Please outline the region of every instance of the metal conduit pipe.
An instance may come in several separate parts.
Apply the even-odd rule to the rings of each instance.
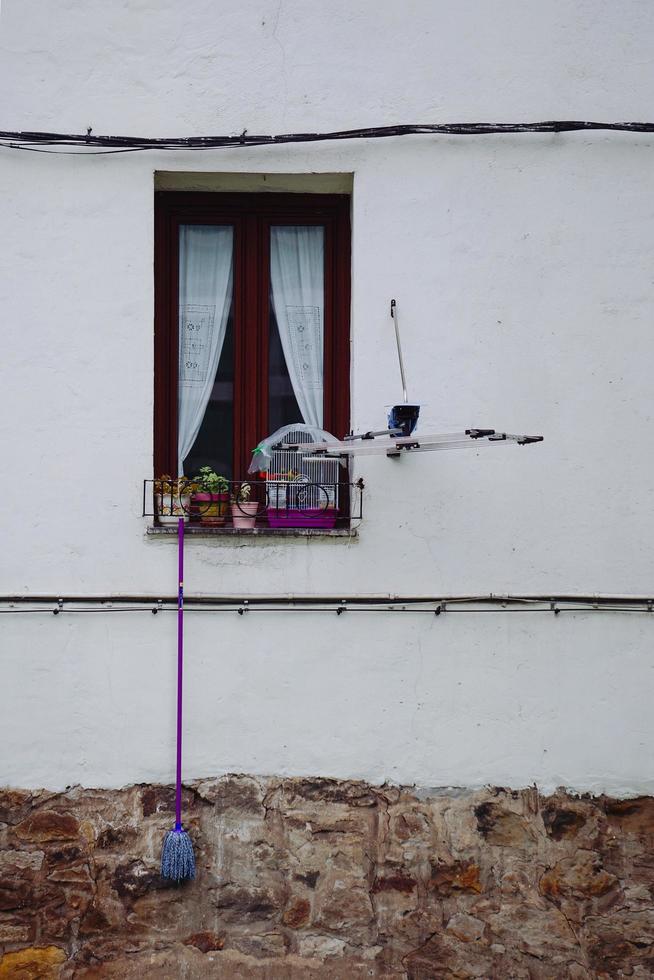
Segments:
[[[654,595],[582,594],[494,594],[436,595],[366,594],[343,595],[269,594],[249,595],[241,593],[232,595],[190,595],[185,598],[185,607],[214,608],[246,606],[252,608],[330,607],[335,608],[351,607],[428,606],[485,605],[507,607],[513,606],[574,605],[592,608],[641,608],[649,612],[654,604]],[[58,607],[75,606],[107,608],[112,605],[176,607],[177,597],[173,595],[151,594],[85,594],[13,594],[0,595],[0,605],[13,607],[50,605]]]

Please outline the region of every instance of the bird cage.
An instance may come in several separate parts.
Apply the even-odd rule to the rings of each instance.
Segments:
[[[338,513],[339,493],[339,457],[317,456],[307,456],[299,447],[302,443],[311,444],[319,441],[309,432],[299,429],[288,432],[284,437],[285,443],[294,444],[293,448],[273,449],[267,476],[268,515],[271,526],[310,526],[333,527]]]

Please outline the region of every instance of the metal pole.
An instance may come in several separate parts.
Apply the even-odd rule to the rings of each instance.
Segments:
[[[394,321],[394,325],[397,347],[400,371],[403,391],[403,400],[406,405],[408,402],[407,389],[404,369],[398,321],[396,299],[391,299],[390,312],[391,316]]]

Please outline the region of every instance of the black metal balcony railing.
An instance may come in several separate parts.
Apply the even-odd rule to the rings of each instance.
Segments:
[[[228,481],[215,493],[202,492],[191,480],[145,479],[143,485],[143,516],[153,517],[157,526],[176,526],[181,516],[192,527],[218,531],[251,530],[261,529],[278,530],[297,528],[331,530],[348,528],[362,519],[362,497],[364,486],[362,480],[352,483],[338,483],[312,482],[305,477],[290,479],[272,477],[265,480]]]

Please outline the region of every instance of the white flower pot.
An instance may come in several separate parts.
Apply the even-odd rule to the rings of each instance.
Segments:
[[[175,493],[156,493],[155,500],[156,513],[159,523],[165,525],[177,525],[180,517],[188,522],[190,510],[190,495],[184,495],[180,496]]]

